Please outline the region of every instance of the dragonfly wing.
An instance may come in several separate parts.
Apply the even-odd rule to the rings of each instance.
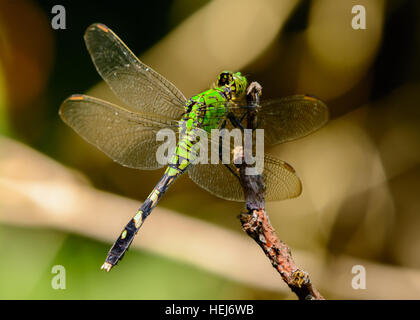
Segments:
[[[198,185],[212,194],[220,198],[233,201],[244,201],[244,196],[242,188],[238,178],[233,174],[229,170],[224,164],[208,164],[194,164],[188,171],[189,177]],[[233,169],[235,168],[231,165],[228,165]]]
[[[319,129],[328,121],[329,113],[327,106],[321,101],[313,96],[305,95],[295,95],[279,99],[266,101],[261,103],[261,108],[258,113],[259,128],[265,129],[264,133],[265,143],[272,145],[294,140],[305,136]]]
[[[239,180],[236,166],[233,163],[232,156],[226,164],[219,162],[216,164],[211,161],[212,154],[219,151],[214,138],[209,137],[209,144],[207,147],[208,152],[206,164],[200,163],[194,164],[188,171],[190,178],[197,184],[209,192],[223,199],[234,201],[244,201],[244,196],[242,187]],[[270,201],[287,199],[296,197],[300,195],[302,191],[302,186],[300,180],[296,174],[294,169],[287,163],[269,155],[265,154],[263,159],[264,163],[263,174],[265,178],[266,190],[266,199]],[[232,150],[232,144],[222,147],[222,153],[230,152]]]
[[[216,196],[227,200],[236,201],[244,201],[244,197],[243,190],[238,178],[223,164],[195,164],[188,171],[190,179],[204,189]],[[300,180],[291,166],[285,162],[270,156],[266,155],[264,161],[264,169],[263,173],[265,178],[266,190],[265,200],[272,201],[283,200],[298,197],[302,191],[302,186]],[[237,168],[232,164],[227,165],[233,170]]]
[[[151,68],[140,61],[120,39],[115,33],[104,25],[100,24],[93,24],[86,30],[84,38],[89,52],[98,72],[118,97],[135,111],[138,111],[162,115],[174,119],[179,119],[184,111],[184,104],[186,99],[182,93],[170,82]]]
[[[294,169],[287,163],[281,160],[269,155],[265,154],[264,161],[264,174],[266,186],[266,199],[269,201],[283,200],[287,199],[294,198],[300,195],[302,191],[302,186],[301,182]]]
[[[143,113],[132,112],[116,105],[91,97],[84,95],[73,95],[64,101],[60,108],[60,117],[81,136],[87,141],[95,146],[109,156],[110,158],[124,166],[140,169],[155,169],[163,167],[156,159],[156,151],[163,143],[156,141],[156,134],[160,129],[167,128],[172,128],[176,129],[174,122],[170,119],[163,117]]]

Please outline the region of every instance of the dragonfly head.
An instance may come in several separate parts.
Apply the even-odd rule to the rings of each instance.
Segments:
[[[232,95],[232,99],[239,99],[243,97],[245,93],[247,85],[247,79],[239,72],[234,73],[230,71],[224,71],[219,74],[216,86],[220,88],[224,87],[229,89],[229,90]]]

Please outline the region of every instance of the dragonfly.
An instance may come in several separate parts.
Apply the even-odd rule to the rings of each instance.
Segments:
[[[125,106],[120,106],[84,94],[75,94],[66,99],[60,107],[59,113],[63,121],[73,129],[83,138],[121,165],[142,170],[153,170],[166,166],[157,160],[155,154],[162,143],[155,138],[160,129],[176,130],[179,134],[176,146],[172,151],[164,173],[150,194],[124,228],[111,248],[101,269],[109,271],[121,260],[139,230],[162,196],[178,177],[185,173],[198,185],[219,198],[235,201],[244,201],[244,195],[234,163],[192,163],[187,153],[200,148],[198,136],[203,133],[208,135],[212,129],[223,128],[243,128],[243,115],[250,110],[250,103],[246,101],[246,91],[249,87],[247,78],[239,72],[224,71],[220,73],[211,88],[187,99],[178,88],[153,69],[139,60],[112,30],[103,24],[95,23],[88,27],[84,36],[86,45],[97,71]],[[264,129],[264,144],[275,145],[303,137],[319,129],[328,121],[329,115],[327,106],[319,99],[310,95],[301,94],[278,99],[262,101],[253,105],[258,123],[258,127]],[[301,181],[291,165],[268,154],[264,154],[263,173],[266,185],[265,200],[280,200],[298,197],[302,191]]]

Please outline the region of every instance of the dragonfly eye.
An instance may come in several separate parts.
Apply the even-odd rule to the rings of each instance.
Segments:
[[[242,97],[245,92],[246,86],[247,86],[247,82],[246,77],[242,76],[240,72],[233,73],[229,71],[222,71],[224,72],[220,73],[218,78],[217,85],[219,88],[223,87],[227,90],[229,94],[231,94],[233,99],[237,99]]]
[[[219,74],[217,83],[218,87],[226,86],[227,85],[231,85],[233,82],[233,76],[232,72],[228,71],[223,71],[223,72]]]
[[[247,79],[238,72],[239,73],[235,73],[233,77],[233,83],[231,87],[232,92],[238,97],[241,97],[245,92],[245,91],[247,84]]]

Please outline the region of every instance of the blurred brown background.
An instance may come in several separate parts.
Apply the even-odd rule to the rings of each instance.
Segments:
[[[107,274],[99,270],[111,243],[158,180],[163,171],[137,171],[119,166],[83,140],[60,120],[57,113],[61,102],[72,93],[86,93],[118,103],[95,70],[83,41],[84,30],[93,22],[105,23],[145,62],[169,79],[188,97],[206,89],[222,69],[239,70],[263,85],[263,98],[274,98],[297,93],[309,93],[320,97],[330,107],[332,119],[327,126],[309,137],[267,150],[293,165],[303,182],[304,192],[298,199],[267,203],[267,210],[280,238],[290,245],[298,265],[309,272],[316,287],[328,299],[420,299],[420,165],[420,60],[420,2],[412,0],[390,1],[278,0],[254,1],[248,0],[216,1],[67,1],[59,3],[66,8],[66,30],[54,30],[51,25],[53,1],[17,0],[0,0],[0,249],[2,253],[0,268],[0,299],[295,299],[259,249],[242,231],[237,217],[243,206],[216,198],[182,177],[164,197],[136,239],[134,245],[118,268]],[[66,269],[66,290],[54,290],[51,286],[53,265],[63,265]],[[354,4],[366,7],[366,30],[354,30],[351,25]],[[353,289],[352,267],[360,264],[366,269],[366,289]]]

